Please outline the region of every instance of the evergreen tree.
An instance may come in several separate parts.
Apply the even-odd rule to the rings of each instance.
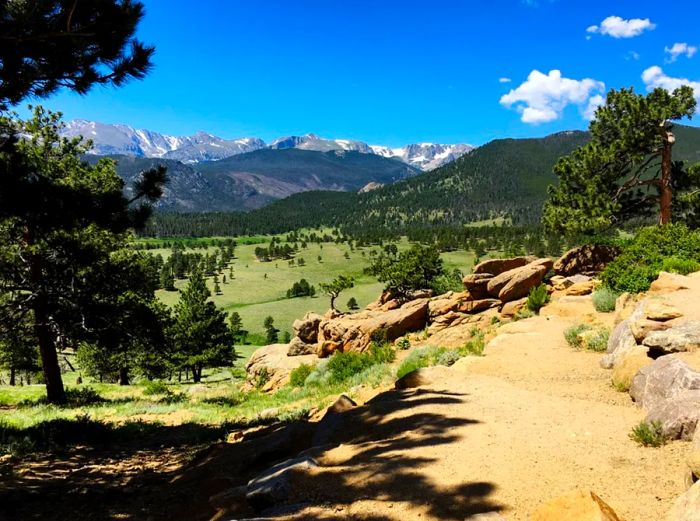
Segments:
[[[335,305],[335,301],[341,293],[341,292],[354,286],[354,278],[343,275],[340,275],[329,283],[320,283],[319,286],[324,293],[330,297],[330,303],[331,309],[336,310]]]
[[[266,340],[267,344],[274,344],[278,342],[279,338],[278,334],[280,329],[275,328],[274,324],[274,320],[272,316],[269,316],[265,318],[263,325],[266,332]]]
[[[611,90],[607,96],[606,104],[598,109],[590,127],[592,140],[555,164],[554,172],[560,178],[559,186],[550,188],[550,199],[544,207],[543,221],[549,229],[576,233],[597,231],[639,216],[647,216],[656,210],[660,224],[670,223],[672,214],[672,194],[675,182],[688,177],[683,172],[683,165],[672,161],[672,151],[675,139],[671,122],[694,115],[696,104],[692,88],[684,85],[671,93],[660,87],[645,96],[636,94],[632,89]]]
[[[215,273],[213,280],[214,291],[216,295],[221,295],[222,293],[221,288],[218,277]]]
[[[167,291],[175,291],[176,289],[174,284],[175,282],[175,276],[174,278],[172,267],[168,265],[164,265],[162,269],[160,275],[160,284],[161,288]]]
[[[444,269],[439,253],[435,247],[414,244],[409,250],[402,252],[395,258],[381,256],[376,259],[367,271],[377,277],[379,281],[386,283],[386,289],[391,289],[402,295],[412,290],[426,289],[431,288],[434,280],[439,276],[444,274]]]
[[[243,327],[242,319],[239,313],[234,311],[229,316],[229,328],[235,343],[244,343],[248,333]]]
[[[351,297],[348,301],[347,304],[347,308],[352,311],[358,310],[359,306],[355,297]]]
[[[231,332],[226,323],[226,317],[225,313],[217,309],[213,302],[209,302],[210,293],[206,285],[205,279],[201,272],[196,271],[191,274],[188,285],[181,293],[180,300],[175,308],[175,314],[174,337],[176,350],[181,366],[188,367],[191,371],[195,382],[201,381],[202,371],[205,366],[225,365],[233,363],[235,354]]]

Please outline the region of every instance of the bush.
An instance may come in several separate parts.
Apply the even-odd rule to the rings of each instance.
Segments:
[[[400,378],[420,368],[438,365],[452,365],[461,356],[459,352],[455,350],[451,350],[443,347],[435,347],[431,346],[413,350],[402,362],[397,369],[397,377]]]
[[[548,293],[547,288],[545,284],[539,284],[539,285],[531,289],[528,296],[527,301],[527,308],[534,313],[538,313],[541,308],[551,299]]]
[[[592,299],[594,306],[597,311],[606,313],[614,311],[617,298],[620,295],[608,287],[603,286],[592,293]]]
[[[67,402],[69,406],[79,407],[101,403],[107,401],[99,395],[93,388],[87,387],[78,389],[74,388],[69,388],[65,390]]]
[[[597,352],[602,352],[606,351],[608,343],[610,333],[608,329],[604,328],[600,328],[588,339],[586,347],[590,350]]]
[[[148,381],[144,386],[143,394],[147,396],[162,394],[169,394],[170,390],[166,383],[161,381]]]
[[[328,383],[341,383],[349,380],[354,376],[362,372],[375,365],[393,362],[395,358],[395,352],[391,346],[387,344],[379,344],[373,343],[367,351],[362,353],[354,351],[344,352],[336,352],[328,361],[326,368],[330,375],[328,378]]]
[[[290,372],[290,384],[294,387],[303,387],[308,377],[314,370],[314,366],[310,364],[302,364]]]
[[[652,282],[658,277],[659,272],[665,269],[688,270],[697,267],[700,260],[700,232],[689,230],[684,224],[670,224],[670,225],[651,227],[640,230],[636,237],[624,248],[622,254],[609,264],[601,274],[601,278],[605,286],[616,292],[625,292],[638,293],[647,290]]]
[[[410,342],[407,338],[403,337],[396,341],[396,348],[400,350],[406,350],[410,349],[411,345]]]
[[[581,344],[580,340],[578,336],[581,333],[592,329],[591,325],[585,324],[578,324],[567,328],[564,332],[564,336],[568,344],[572,347],[577,349],[581,349]]]
[[[634,441],[644,446],[651,447],[659,447],[665,444],[667,440],[663,432],[662,425],[660,421],[655,421],[648,423],[643,421],[636,426],[635,426],[629,436]]]
[[[480,331],[473,334],[473,337],[457,350],[460,356],[482,356],[485,348],[484,333]]]
[[[661,270],[664,271],[686,275],[700,270],[700,263],[693,259],[682,258],[674,256],[663,259]]]

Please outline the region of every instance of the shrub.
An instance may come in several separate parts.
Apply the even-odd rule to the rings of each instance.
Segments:
[[[581,344],[580,340],[578,336],[581,333],[592,329],[591,325],[585,324],[578,324],[567,328],[564,332],[564,336],[568,344],[572,347],[577,349],[581,348]]]
[[[604,328],[600,328],[592,335],[588,338],[586,347],[590,350],[597,352],[602,352],[606,351],[608,343],[610,333],[608,329]]]
[[[435,365],[452,366],[461,356],[457,350],[446,350],[437,356]]]
[[[484,333],[480,331],[474,334],[473,333],[473,338],[466,342],[463,346],[458,349],[458,353],[462,356],[482,356],[485,348]]]
[[[310,364],[301,364],[300,366],[292,370],[290,374],[290,384],[294,387],[303,387],[308,377],[314,370],[314,366]]]
[[[400,378],[420,368],[438,365],[452,365],[460,356],[459,352],[442,347],[437,347],[432,346],[413,350],[402,362],[397,369],[397,377]],[[450,351],[456,354],[446,354]]]
[[[349,383],[351,386],[364,385],[372,387],[377,387],[387,380],[391,375],[391,367],[387,364],[376,364],[355,375],[350,379]]]
[[[592,299],[594,306],[597,311],[606,313],[614,311],[617,298],[620,295],[608,287],[604,286],[594,291],[592,295]]]
[[[362,353],[354,351],[344,352],[336,352],[328,361],[326,368],[330,375],[327,381],[330,383],[341,383],[349,380],[354,376],[362,372],[375,365],[393,362],[395,358],[395,352],[391,346],[387,344],[379,344],[373,343],[367,351]]]
[[[665,435],[664,435],[661,422],[655,421],[648,423],[643,421],[633,428],[633,429],[629,436],[632,440],[644,446],[651,447],[659,447],[665,444],[667,440]]]
[[[69,388],[65,391],[67,402],[70,406],[79,407],[105,402],[106,400],[99,395],[93,388],[88,387],[84,387],[79,389],[73,388]]]
[[[663,260],[661,269],[664,271],[686,275],[700,270],[700,263],[694,259],[690,259],[674,256],[668,257]]]
[[[547,288],[545,284],[539,284],[539,285],[531,289],[527,298],[527,308],[534,313],[538,313],[541,308],[551,299],[548,293]]]
[[[162,394],[169,394],[170,390],[166,383],[161,381],[148,381],[144,386],[143,394],[147,396]]]
[[[396,348],[400,350],[406,350],[410,349],[411,345],[410,342],[407,338],[403,337],[396,341]]]
[[[700,260],[700,232],[689,230],[684,224],[672,224],[661,226],[643,228],[623,250],[622,254],[609,264],[601,274],[601,278],[605,286],[616,292],[625,292],[638,293],[647,290],[652,282],[658,277],[659,272],[663,270],[666,262],[666,268],[677,269],[692,269]]]

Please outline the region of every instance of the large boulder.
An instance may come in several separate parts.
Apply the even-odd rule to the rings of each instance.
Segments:
[[[672,356],[664,356],[659,358],[653,363],[641,369],[633,379],[630,389],[630,395],[640,406],[649,411],[660,405],[665,401],[691,390],[700,390],[700,373],[695,371],[683,361]]]
[[[428,319],[428,307],[429,299],[417,299],[404,304],[399,308],[388,311],[368,311],[322,320],[319,326],[318,340],[321,347],[320,356],[327,356],[336,350],[348,351],[352,350],[363,351],[369,346],[375,335],[380,335],[387,340],[391,341],[402,336],[406,333],[422,329],[426,326]]]
[[[688,321],[663,330],[653,331],[646,335],[643,341],[643,345],[647,346],[651,352],[658,354],[664,354],[694,350],[700,347],[700,321]]]
[[[247,487],[246,500],[257,509],[261,509],[272,506],[285,501],[292,495],[295,474],[302,473],[319,466],[317,461],[309,456],[303,456],[282,462],[272,467],[257,477],[249,481]]]
[[[690,481],[693,482],[700,480],[700,429],[696,428],[690,450],[686,459],[690,474]]]
[[[565,290],[565,294],[569,296],[582,296],[591,294],[594,290],[596,286],[596,280],[590,279],[585,281],[577,282],[572,285]]]
[[[642,350],[637,350],[628,352],[620,357],[613,368],[611,378],[612,383],[615,388],[621,391],[628,391],[634,378],[641,369],[653,363],[653,359],[649,358],[647,354]]]
[[[295,336],[290,342],[288,346],[287,356],[297,356],[315,354],[317,350],[316,344],[314,342],[313,344],[304,342],[301,338]]]
[[[603,368],[610,369],[616,366],[618,360],[627,355],[637,351],[642,352],[646,355],[647,348],[639,347],[632,328],[632,324],[644,318],[643,304],[639,304],[629,317],[618,324],[613,330],[609,337],[606,355],[602,358],[600,363]]]
[[[535,261],[527,265],[504,272],[490,280],[487,286],[488,291],[492,296],[497,297],[504,303],[527,296],[530,290],[541,283],[549,269],[546,264],[539,261]]]
[[[476,265],[473,270],[473,274],[489,274],[492,276],[498,275],[509,270],[527,265],[537,259],[537,257],[531,256],[523,256],[519,257],[494,259],[488,259]]]
[[[652,282],[649,291],[652,293],[657,293],[662,294],[676,292],[676,291],[688,289],[688,277],[678,274],[666,272],[662,271],[654,282]]]
[[[307,344],[314,344],[317,342],[319,325],[324,316],[310,312],[305,315],[303,319],[295,320],[293,324],[293,330],[296,337],[297,337]]]
[[[645,421],[649,423],[654,422],[660,422],[664,436],[668,439],[676,439],[691,440],[696,430],[696,427],[700,418],[700,390],[691,390],[671,397],[661,402],[650,409]]]
[[[481,273],[477,274],[472,274],[466,275],[463,279],[463,283],[466,289],[472,296],[473,299],[481,299],[489,297],[488,284],[493,277],[493,275],[486,273]]]
[[[267,391],[274,390],[288,383],[291,371],[305,363],[310,364],[317,360],[316,355],[288,356],[289,346],[285,344],[270,344],[254,351],[246,366],[246,386],[251,387],[258,387],[262,390]]]
[[[497,307],[501,304],[500,300],[496,299],[482,299],[476,300],[466,301],[460,302],[456,309],[456,311],[467,314],[473,314],[481,312],[491,308]]]
[[[678,498],[667,515],[666,521],[700,521],[700,482],[696,482],[693,486],[688,489],[685,493]]]
[[[506,318],[513,318],[516,314],[527,306],[527,298],[522,298],[514,301],[508,302],[502,306],[500,313],[501,317]]]
[[[585,246],[576,247],[564,253],[554,265],[553,269],[557,275],[567,276],[577,274],[594,274],[603,270],[607,264],[616,258],[620,253],[620,249],[612,246],[598,245],[583,245]]]
[[[539,507],[531,516],[531,521],[620,521],[614,510],[593,492],[585,490],[578,490],[557,498],[550,502]]]

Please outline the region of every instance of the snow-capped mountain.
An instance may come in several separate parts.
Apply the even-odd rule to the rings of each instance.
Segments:
[[[397,149],[379,145],[369,145],[364,142],[344,139],[327,139],[311,134],[300,136],[289,136],[278,138],[268,145],[262,139],[251,137],[228,140],[200,131],[192,136],[178,137],[118,124],[106,124],[84,120],[73,120],[67,124],[64,132],[66,136],[81,136],[94,142],[92,152],[97,155],[121,154],[142,157],[175,159],[185,163],[216,160],[264,148],[279,149],[293,148],[324,152],[336,150],[355,151],[396,159],[425,171],[433,169],[450,162],[475,148],[467,144],[435,144],[431,143],[411,144]]]
[[[384,146],[372,145],[371,148],[374,153],[389,158],[395,158],[425,171],[432,170],[452,161],[469,152],[476,147],[466,144],[447,144],[421,143],[408,145],[398,148],[389,148]]]
[[[118,124],[105,124],[83,120],[73,120],[66,125],[64,134],[71,137],[81,135],[85,138],[93,141],[93,153],[98,155],[119,154],[141,157],[151,157],[175,159],[187,163],[221,159],[238,154],[257,150],[266,146],[264,140],[248,137],[231,140],[226,140],[204,132],[198,132],[192,136],[182,137],[171,136]]]

